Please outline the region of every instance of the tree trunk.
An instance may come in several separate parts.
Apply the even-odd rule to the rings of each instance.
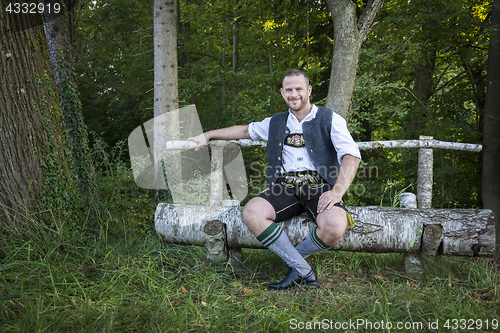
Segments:
[[[367,4],[365,8],[360,17],[358,24],[359,37],[360,45],[359,43],[360,49],[367,38],[368,34],[372,27],[375,23],[375,19],[382,7],[385,0],[368,0]]]
[[[45,11],[43,16],[44,20],[44,24],[50,58],[54,69],[54,74],[56,81],[59,100],[63,113],[66,127],[70,140],[73,159],[80,183],[80,187],[83,197],[88,205],[96,203],[97,187],[95,183],[95,173],[88,143],[88,136],[87,127],[84,120],[76,82],[74,75],[74,61],[72,49],[73,45],[72,34],[73,28],[71,22],[71,8],[73,8],[73,0],[67,0],[63,15],[59,15],[49,11]],[[52,9],[55,3],[61,4],[61,0],[45,0],[46,7],[49,3]]]
[[[356,13],[356,3],[350,0],[326,0],[332,16],[334,28],[334,40],[332,66],[326,106],[343,117],[348,121],[353,96],[360,49],[373,23],[375,18],[383,4],[383,0],[370,0],[367,5],[361,16],[360,23],[357,22]]]
[[[233,100],[232,117],[233,121],[237,119],[236,112],[237,114],[237,96],[238,98],[237,81],[238,83],[237,75],[239,68],[239,37],[238,33],[239,23],[238,12],[237,14],[238,8],[239,0],[233,0],[235,8],[234,10],[233,29],[233,77],[234,81],[233,88]]]
[[[177,0],[155,0],[154,5],[154,82],[155,86],[154,109],[154,116],[159,116],[171,110],[175,110],[179,108],[178,93],[178,78],[177,45]]]
[[[415,79],[413,91],[413,95],[416,100],[411,108],[409,114],[410,122],[407,129],[408,134],[415,137],[421,134],[426,122],[429,122],[429,117],[433,116],[427,108],[427,104],[435,92],[434,75],[435,65],[437,57],[437,52],[436,47],[432,41],[433,39],[431,27],[436,23],[432,20],[430,20],[422,25],[422,31],[423,37],[421,54],[415,73]]]
[[[326,106],[346,119],[348,119],[353,95],[360,48],[359,35],[357,27],[356,8],[356,4],[349,0],[327,0],[328,5],[332,16],[334,27],[334,40],[332,66],[329,88],[329,92],[327,97]]]
[[[71,190],[74,186],[71,164],[71,157],[67,152],[67,138],[62,114],[57,98],[52,68],[49,60],[41,15],[30,15],[10,14],[4,10],[0,10],[0,81],[0,220],[11,227],[18,226],[20,222],[31,223],[29,215],[39,210],[52,211],[57,218],[71,203]]]
[[[492,27],[495,31],[490,40],[488,55],[488,72],[487,81],[488,81],[486,102],[484,111],[483,140],[484,149],[483,154],[482,191],[483,208],[491,209],[496,215],[498,219],[500,216],[500,116],[500,14],[500,0],[494,0],[492,8],[491,21]],[[497,218],[497,235],[496,258],[500,260],[500,226]]]
[[[178,191],[182,192],[181,156],[179,152],[163,150],[165,140],[178,140],[180,136],[179,122],[178,77],[177,36],[177,9],[178,11],[177,0],[154,0],[154,7],[154,107],[154,116],[156,120],[154,126],[154,142],[150,142],[153,148],[155,165],[155,180],[161,190],[165,172],[167,174],[170,192]],[[169,123],[164,123],[167,118]]]

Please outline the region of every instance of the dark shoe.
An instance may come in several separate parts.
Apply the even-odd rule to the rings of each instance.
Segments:
[[[305,277],[300,276],[297,271],[293,267],[288,271],[288,275],[282,281],[278,283],[274,283],[269,285],[268,290],[288,290],[297,288],[300,286],[304,286],[316,288],[319,287],[319,283],[317,280],[317,276],[316,272],[312,269]]]

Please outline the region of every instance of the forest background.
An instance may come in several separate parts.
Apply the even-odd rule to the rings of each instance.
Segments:
[[[169,200],[168,194],[138,188],[134,182],[127,151],[127,135],[154,115],[153,0],[68,1],[73,7],[55,60],[49,44],[58,31],[44,31],[42,18],[0,13],[0,113],[2,124],[0,135],[0,219],[2,223],[0,257],[0,330],[7,332],[55,331],[290,331],[292,318],[307,323],[327,318],[340,322],[347,320],[426,322],[439,320],[454,332],[452,318],[466,318],[482,324],[498,324],[500,304],[498,264],[484,258],[437,258],[425,276],[406,275],[401,254],[350,253],[331,251],[310,258],[320,277],[321,288],[310,292],[268,293],[264,284],[280,277],[281,260],[267,251],[245,249],[243,262],[218,266],[205,262],[203,249],[164,243],[154,233],[154,211],[159,200]],[[484,126],[497,120],[486,116],[489,49],[496,30],[491,28],[496,0],[387,0],[361,49],[354,96],[347,123],[356,141],[416,139],[425,134],[444,141],[484,144]],[[328,96],[334,42],[332,17],[325,1],[304,1],[183,0],[178,2],[178,81],[180,106],[195,104],[204,130],[256,121],[286,109],[279,90],[283,75],[291,69],[302,69],[309,74],[313,88],[312,102],[323,106]],[[392,149],[363,152],[363,165],[348,199],[348,204],[396,206],[398,192],[416,192],[417,150]],[[434,149],[434,208],[482,208],[483,154]],[[251,190],[264,186],[255,165],[265,168],[265,149],[247,148],[243,150]],[[358,16],[368,1],[356,1]],[[493,140],[489,149],[499,149],[500,142]]]
[[[487,58],[490,29],[491,1],[386,1],[361,51],[355,91],[349,119],[349,127],[356,141],[414,139],[427,135],[443,141],[474,143],[482,143],[482,124],[486,93]],[[179,93],[180,106],[195,103],[204,130],[257,121],[286,109],[279,91],[282,76],[290,69],[302,69],[310,75],[313,91],[312,102],[324,106],[328,91],[332,58],[332,20],[325,2],[319,1],[266,2],[200,1],[180,1],[178,29]],[[80,8],[75,22],[76,70],[85,121],[91,131],[98,133],[110,147],[125,139],[133,129],[152,118],[153,98],[153,1],[95,1]],[[362,171],[355,182],[358,195],[350,195],[351,205],[392,205],[395,193],[404,189],[416,193],[417,151],[400,149],[364,152]],[[468,208],[481,207],[481,155],[476,153],[436,150],[433,206],[444,208]],[[245,149],[245,160],[265,163],[265,150]],[[233,48],[234,37],[237,33],[237,49]],[[255,171],[248,168],[250,179]]]

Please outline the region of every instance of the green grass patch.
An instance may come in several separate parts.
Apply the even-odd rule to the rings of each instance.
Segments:
[[[154,232],[154,201],[151,194],[135,187],[131,173],[123,168],[109,173],[99,182],[102,200],[106,209],[98,237],[84,234],[85,229],[68,232],[59,224],[47,226],[33,219],[31,226],[22,233],[5,230],[0,234],[0,332],[287,332],[291,331],[326,332],[468,332],[494,331],[494,320],[500,320],[500,278],[498,266],[491,258],[438,257],[435,262],[426,262],[424,274],[418,277],[407,275],[404,266],[404,255],[338,252],[330,251],[307,258],[318,272],[321,289],[269,292],[266,285],[284,278],[286,268],[280,258],[266,250],[244,249],[242,260],[216,264],[206,261],[204,248],[163,243]],[[397,323],[407,324],[406,328],[396,329]],[[464,330],[461,322],[451,322],[460,319],[466,320]],[[439,327],[431,327],[438,321]]]
[[[267,291],[267,284],[281,279],[286,269],[279,258],[268,251],[244,249],[242,262],[212,264],[206,261],[203,248],[161,243],[153,230],[141,234],[129,235],[127,239],[96,243],[91,246],[63,245],[56,241],[54,249],[45,255],[36,250],[32,241],[7,249],[5,257],[2,261],[0,279],[0,331],[5,332],[283,332],[301,328],[305,331],[335,331],[335,324],[364,321],[368,324],[422,322],[427,323],[439,320],[441,327],[436,330],[425,327],[424,331],[462,331],[443,328],[447,319],[488,320],[499,319],[500,304],[498,267],[490,259],[443,257],[429,265],[431,271],[418,278],[404,275],[403,255],[330,252],[317,255],[310,260],[317,269],[321,285],[321,289],[278,292]],[[373,331],[399,332],[417,330],[377,329]],[[355,329],[351,327],[340,331],[372,331],[368,329]]]

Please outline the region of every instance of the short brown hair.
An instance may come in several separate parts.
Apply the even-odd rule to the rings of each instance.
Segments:
[[[292,70],[285,74],[285,75],[283,79],[284,81],[284,78],[294,76],[303,76],[305,80],[307,86],[310,86],[309,79],[306,73],[300,70]],[[282,84],[283,86],[283,83]]]

